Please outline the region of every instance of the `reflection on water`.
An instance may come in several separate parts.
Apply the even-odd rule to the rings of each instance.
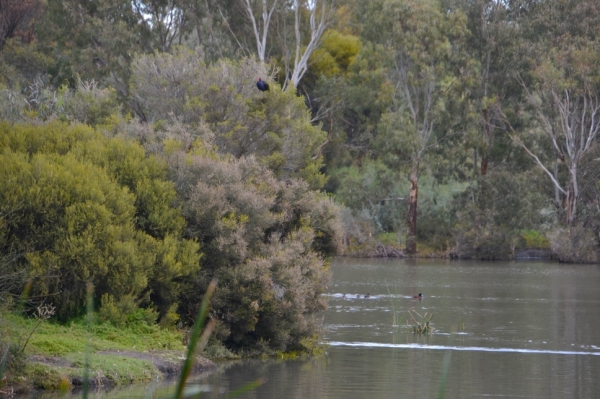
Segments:
[[[202,398],[221,398],[244,384],[262,378],[266,383],[241,398],[438,398],[442,381],[444,358],[449,359],[444,391],[446,398],[491,397],[545,398],[592,398],[600,391],[600,289],[600,266],[563,265],[542,262],[492,263],[430,261],[408,261],[339,259],[333,266],[333,281],[328,294],[330,307],[324,314],[326,330],[324,340],[330,344],[326,358],[298,361],[243,361],[222,365],[221,371],[195,381],[206,391]],[[105,397],[163,397],[169,394],[172,385],[138,388],[101,395]],[[422,336],[412,334],[407,324],[412,321],[409,311],[422,316],[433,314],[432,322],[436,330],[432,335]],[[424,300],[412,299],[419,293],[424,293]]]

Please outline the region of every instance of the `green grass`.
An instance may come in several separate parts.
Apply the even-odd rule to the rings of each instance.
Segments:
[[[118,385],[156,380],[162,376],[150,360],[138,359],[122,356],[117,353],[97,353],[103,351],[120,351],[124,350],[140,352],[161,351],[162,358],[170,356],[168,352],[172,351],[172,360],[179,361],[187,347],[183,343],[183,333],[167,330],[160,327],[140,324],[121,328],[117,328],[109,324],[92,325],[88,327],[84,318],[65,325],[47,321],[40,324],[32,335],[24,349],[24,356],[28,358],[23,367],[11,373],[2,372],[7,378],[5,384],[16,386],[20,389],[65,389],[69,387],[71,378],[76,377],[84,378],[87,372],[91,381],[98,380],[104,385]],[[35,319],[18,316],[8,311],[0,311],[0,323],[2,327],[2,341],[15,343],[19,348],[23,348],[26,339],[39,322]]]
[[[183,343],[183,337],[180,333],[141,323],[122,328],[116,328],[109,324],[94,324],[93,313],[88,309],[89,317],[64,325],[22,317],[9,312],[0,310],[0,324],[3,328],[1,332],[0,342],[15,342],[21,359],[29,358],[17,372],[5,379],[4,350],[0,355],[0,395],[7,384],[11,389],[17,385],[17,390],[40,389],[59,389],[65,391],[70,388],[72,379],[77,378],[84,383],[82,397],[86,399],[89,385],[120,385],[139,382],[147,382],[159,379],[163,376],[150,360],[134,358],[122,355],[118,351],[123,350],[141,352],[161,350],[153,353],[170,362],[178,362],[186,355],[174,396],[175,399],[184,398],[187,380],[191,373],[198,354],[206,346],[215,324],[207,319],[210,298],[216,287],[216,282],[212,282],[201,305],[187,348]],[[263,381],[257,380],[231,392],[227,397],[235,397],[252,390],[261,385]],[[30,337],[29,341],[22,337]]]
[[[89,354],[89,373],[90,379],[105,379],[115,385],[121,385],[130,383],[151,381],[161,378],[161,374],[153,365],[150,361],[131,358],[114,354]],[[85,364],[85,353],[72,353],[64,357],[73,367],[82,368]],[[68,375],[74,371],[70,368],[62,367],[57,367],[56,370],[64,374]]]
[[[138,351],[157,350],[185,350],[181,333],[164,329],[157,326],[140,325],[121,328],[117,328],[107,323],[91,326],[89,335],[84,319],[64,325],[52,322],[46,322],[41,324],[31,338],[27,345],[26,352],[32,354],[38,354],[50,356],[63,356],[70,353],[85,352],[90,337],[91,351],[112,350],[134,350]],[[13,342],[19,342],[20,338],[26,336],[35,327],[36,319],[29,319],[9,313],[5,313],[0,316],[2,318],[5,335]]]
[[[397,232],[389,232],[385,233],[381,233],[377,235],[376,234],[375,240],[376,242],[380,242],[384,245],[399,248],[403,246],[403,244],[404,240],[402,240]]]

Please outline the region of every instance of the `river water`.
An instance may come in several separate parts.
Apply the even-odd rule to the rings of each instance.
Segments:
[[[564,265],[548,262],[496,262],[490,263],[426,260],[341,259],[335,260],[332,267],[333,279],[328,293],[329,309],[323,314],[325,328],[324,341],[328,343],[327,356],[312,360],[284,361],[242,361],[222,365],[218,372],[197,379],[191,389],[209,389],[201,398],[223,398],[237,388],[257,379],[265,381],[260,387],[239,397],[246,398],[452,398],[600,398],[600,265]],[[104,398],[166,396],[172,387],[133,387],[100,395]],[[414,334],[410,325],[432,315],[434,333],[424,335]],[[412,299],[421,292],[424,299]]]

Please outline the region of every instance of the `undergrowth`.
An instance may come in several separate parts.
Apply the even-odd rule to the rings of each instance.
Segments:
[[[28,344],[29,352],[52,356],[63,356],[69,353],[85,352],[89,334],[91,334],[90,346],[93,351],[113,349],[144,351],[154,349],[181,350],[185,349],[182,339],[182,334],[176,331],[167,330],[155,325],[148,325],[144,323],[134,324],[121,328],[115,327],[109,323],[95,324],[88,328],[83,317],[64,325],[53,322],[47,322],[40,325],[32,336]],[[7,312],[3,316],[3,328],[8,339],[14,342],[18,342],[20,337],[26,336],[36,326],[36,320],[28,319]]]

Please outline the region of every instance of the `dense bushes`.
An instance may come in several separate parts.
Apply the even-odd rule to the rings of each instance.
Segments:
[[[319,171],[321,159],[311,159],[325,139],[325,134],[319,127],[312,124],[303,99],[290,90],[284,92],[271,82],[271,91],[263,93],[256,89],[255,83],[258,76],[267,80],[270,74],[265,70],[265,66],[254,59],[243,59],[237,62],[222,60],[212,65],[204,65],[202,55],[179,47],[174,54],[159,53],[139,56],[133,62],[131,95],[142,118],[160,127],[171,124],[175,119],[191,128],[190,133],[212,141],[221,153],[231,154],[236,157],[254,155],[280,178],[299,177],[309,182],[313,188],[321,188],[325,182],[325,177]]]
[[[580,223],[569,228],[555,230],[550,235],[549,239],[552,250],[560,261],[570,263],[597,263],[600,259],[600,255],[598,251],[598,239],[592,230]]]
[[[188,152],[186,147],[173,152],[173,141],[168,159],[172,176],[187,220],[189,234],[201,242],[204,253],[203,268],[194,288],[187,292],[181,306],[182,314],[193,315],[207,285],[213,277],[219,278],[219,286],[213,297],[212,316],[218,323],[216,335],[230,347],[266,350],[284,350],[297,346],[302,339],[317,333],[318,325],[314,314],[326,306],[320,296],[328,285],[329,273],[326,259],[337,252],[341,236],[336,205],[328,198],[311,190],[305,181],[292,179],[284,181],[276,179],[274,174],[252,157],[238,159],[221,156],[207,149],[205,143],[197,141]]]
[[[166,181],[166,166],[156,158],[146,157],[143,149],[135,143],[118,139],[107,139],[90,128],[54,123],[38,126],[0,124],[0,177],[3,183],[0,189],[0,202],[11,212],[4,215],[3,248],[9,247],[22,258],[13,265],[14,271],[25,268],[34,280],[32,295],[45,295],[57,308],[57,316],[64,320],[80,314],[84,309],[87,282],[93,284],[97,302],[104,293],[118,300],[127,295],[136,299],[137,305],[154,306],[164,315],[176,301],[186,278],[199,269],[199,244],[183,238],[185,221],[172,206],[175,195],[172,184]]]
[[[537,186],[543,186],[543,180],[533,173],[525,173],[515,176],[508,170],[499,167],[482,178],[474,202],[469,197],[469,192],[457,196],[453,204],[457,218],[453,233],[456,244],[456,255],[463,258],[491,260],[508,259],[513,258],[515,248],[519,242],[522,229],[533,229],[552,219],[548,209],[549,205],[543,198],[539,190],[531,190]]]
[[[9,290],[18,295],[25,277],[34,278],[32,294],[52,301],[62,321],[83,313],[87,283],[92,283],[99,320],[121,326],[141,322],[171,326],[178,321],[190,324],[209,281],[216,276],[220,283],[210,312],[217,325],[217,337],[232,349],[257,351],[299,349],[320,330],[316,313],[326,306],[321,296],[329,281],[328,260],[338,252],[341,239],[338,208],[330,198],[313,190],[325,183],[319,160],[311,157],[323,138],[321,130],[313,126],[300,98],[274,88],[269,94],[255,91],[253,76],[263,68],[249,59],[236,64],[225,61],[210,67],[198,65],[205,73],[188,78],[180,102],[172,92],[170,107],[160,107],[158,99],[169,81],[149,78],[140,66],[158,62],[166,74],[168,63],[199,62],[196,53],[181,53],[139,57],[132,85],[140,111],[153,124],[141,124],[118,114],[114,92],[81,81],[78,90],[41,91],[37,106],[13,111],[13,120],[35,122],[21,125],[0,124],[1,177],[7,182],[0,190],[3,205],[1,231],[2,250],[20,254],[7,270],[22,279]],[[95,128],[76,123],[84,121]],[[200,270],[200,245],[203,253]]]

